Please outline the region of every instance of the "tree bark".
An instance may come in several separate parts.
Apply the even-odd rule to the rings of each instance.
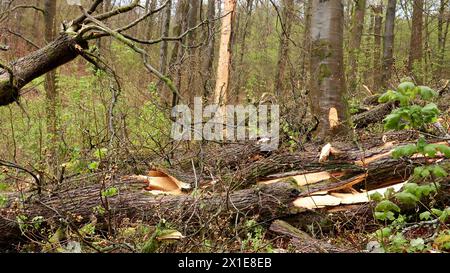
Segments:
[[[15,102],[19,97],[19,90],[34,79],[54,69],[75,59],[79,54],[78,50],[74,47],[77,45],[83,48],[87,48],[87,43],[83,40],[78,41],[66,34],[61,34],[58,38],[46,46],[34,52],[11,63],[10,66],[13,72],[13,80],[11,83],[10,79],[11,75],[6,71],[0,69],[0,106],[4,106]]]
[[[382,83],[382,72],[381,59],[382,29],[382,25],[383,19],[382,15],[383,11],[383,5],[378,5],[373,7],[374,19],[374,35],[373,58],[373,85],[371,89],[378,93],[382,90],[380,90]]]
[[[193,213],[197,212],[217,214],[240,213],[247,215],[258,215],[263,219],[272,219],[289,214],[292,203],[297,197],[299,193],[296,189],[296,185],[282,182],[277,184],[260,186],[228,194],[224,193],[211,196],[196,197],[192,195],[172,196],[153,196],[143,191],[144,184],[134,179],[124,179],[111,185],[118,189],[118,196],[108,198],[108,207],[116,222],[120,222],[121,219],[128,218],[132,220],[140,219],[150,224],[157,224],[161,217],[174,224],[181,224],[186,225],[189,220],[191,225],[196,225],[192,217]],[[49,197],[44,197],[25,203],[23,208],[18,210],[13,209],[14,205],[10,202],[9,206],[0,210],[0,245],[7,245],[21,237],[21,232],[15,217],[19,215],[25,215],[30,220],[37,216],[42,216],[45,221],[59,222],[60,217],[79,227],[86,223],[94,213],[94,208],[103,206],[104,201],[101,200],[102,185],[94,185],[78,188],[70,188],[53,194]],[[104,223],[108,221],[105,217],[97,215],[98,223]],[[75,218],[84,219],[76,222]]]
[[[57,137],[58,131],[58,118],[57,114],[58,100],[58,92],[56,78],[56,70],[52,70],[45,75],[45,84],[44,82],[46,97],[46,117],[47,139],[47,146],[49,150],[48,152],[47,163],[53,175],[56,175],[58,163],[58,141]],[[46,45],[47,44],[54,40],[56,35],[56,1],[50,0],[46,0],[44,4],[45,16],[44,14],[45,31],[44,37]]]
[[[347,107],[345,101],[346,94],[343,57],[343,5],[341,0],[331,0],[327,1],[313,0],[312,5],[311,31],[312,37],[311,68],[310,91],[310,97],[312,104],[312,112],[320,122],[317,131],[317,137],[320,139],[326,139],[339,134],[345,134],[349,133]]]
[[[445,48],[445,44],[446,38],[448,31],[449,19],[445,17],[446,7],[450,1],[446,0],[440,0],[439,12],[438,19],[438,50],[437,69],[436,71],[437,77],[441,78],[442,76],[442,71],[444,64]],[[445,25],[447,25],[448,26],[444,29]]]
[[[202,75],[203,73],[203,97],[206,101],[210,96],[212,88],[213,65],[214,61],[215,51],[215,37],[214,32],[215,24],[214,20],[216,11],[215,10],[215,0],[208,0],[207,13],[207,17],[209,22],[207,34],[208,40],[206,52],[206,56],[203,62]]]
[[[362,36],[364,28],[365,17],[366,9],[366,0],[356,0],[354,5],[354,10],[352,18],[352,25],[350,34],[349,53],[349,63],[348,61],[349,69],[349,90],[350,94],[354,94],[357,89],[358,85],[358,62],[361,51],[360,47],[361,47]]]
[[[282,0],[283,5],[282,18],[280,19],[281,27],[281,33],[280,40],[278,57],[277,72],[275,78],[275,93],[277,97],[281,99],[286,87],[286,66],[288,65],[289,51],[289,46],[291,34],[292,24],[292,18],[291,13],[294,7],[294,0]]]
[[[166,7],[165,8],[164,18],[162,26],[162,30],[161,33],[162,37],[169,37],[170,28],[171,14],[171,10],[172,2],[173,1],[169,0]],[[160,72],[164,75],[166,75],[167,71],[167,66],[168,46],[168,42],[166,41],[162,41],[160,51]]]
[[[394,58],[393,54],[394,50],[394,34],[396,14],[396,10],[397,0],[389,0],[386,13],[385,28],[384,41],[383,52],[382,87],[386,88],[389,86],[389,82],[391,78],[392,70],[394,62]]]
[[[297,229],[288,223],[284,221],[280,220],[276,220],[269,226],[271,231],[291,238],[290,244],[296,247],[296,253],[337,253],[356,252],[348,249],[341,248],[314,238],[310,236],[306,233]]]
[[[325,180],[319,183],[301,189],[306,192],[315,192],[337,187],[344,187],[355,182],[366,190],[370,190],[391,185],[408,178],[411,171],[415,164],[421,164],[427,161],[423,158],[418,158],[412,159],[410,163],[400,159],[392,159],[391,154],[394,149],[416,141],[418,135],[407,133],[405,136],[393,135],[394,140],[401,143],[395,145],[389,144],[385,144],[381,141],[377,141],[376,145],[372,147],[365,147],[363,151],[355,147],[349,147],[348,143],[338,148],[339,152],[330,157],[328,161],[319,162],[318,151],[303,152],[294,154],[288,153],[275,154],[252,163],[243,166],[233,174],[233,188],[246,188],[250,185],[254,184],[263,179],[280,178],[271,176],[276,173],[288,173],[294,171],[297,176],[311,173],[328,172],[335,178],[338,173],[340,177],[337,182],[332,178]],[[363,180],[356,181],[360,178],[360,175],[366,175]]]
[[[423,49],[423,18],[424,0],[414,0],[413,3],[412,29],[410,44],[410,51],[408,65],[408,69],[409,73],[413,76],[418,84],[422,84],[422,79],[423,73],[422,69]]]

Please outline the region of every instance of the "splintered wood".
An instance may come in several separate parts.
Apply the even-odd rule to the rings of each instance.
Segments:
[[[362,152],[358,149],[341,147],[338,149],[329,143],[322,148],[320,154],[308,153],[298,155],[298,158],[286,155],[290,165],[285,164],[283,154],[276,155],[272,158],[266,158],[258,154],[259,159],[250,166],[260,166],[256,168],[248,168],[252,174],[261,170],[271,170],[260,176],[250,176],[255,179],[254,183],[261,185],[272,185],[282,182],[288,182],[298,187],[300,194],[294,198],[292,205],[300,210],[327,209],[338,209],[346,206],[371,202],[369,196],[377,192],[383,194],[390,188],[399,191],[405,184],[411,172],[410,164],[423,164],[424,155],[418,154],[411,157],[412,162],[406,163],[401,160],[392,159],[392,154],[395,149],[409,143],[399,143],[395,141],[387,142],[384,137],[382,144]],[[171,195],[187,195],[191,187],[185,182],[191,182],[189,176],[182,176],[174,170],[169,171],[160,169],[153,169],[144,176],[131,176],[135,180],[144,183],[143,188],[153,194],[158,195],[164,194]],[[281,173],[275,173],[276,169],[269,166],[282,166]],[[211,185],[213,181],[203,181]],[[442,144],[449,145],[445,142],[436,142]],[[312,164],[305,164],[305,159]]]
[[[156,195],[164,194],[175,195],[183,195],[182,189],[190,189],[190,185],[186,183],[180,181],[174,177],[168,174],[164,171],[157,169],[153,169],[155,170],[150,170],[146,176],[142,175],[131,176],[129,177],[135,179],[144,183],[144,189],[149,192]]]

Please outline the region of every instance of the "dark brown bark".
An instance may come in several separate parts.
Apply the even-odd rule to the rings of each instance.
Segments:
[[[373,124],[380,122],[394,109],[394,105],[390,103],[386,103],[388,104],[384,104],[378,105],[372,109],[366,112],[356,115],[352,117],[352,121],[353,125],[357,128],[365,128],[370,125]],[[378,100],[378,96],[372,98]]]
[[[346,92],[343,59],[343,5],[341,0],[331,0],[327,1],[313,0],[312,7],[311,29],[312,39],[311,65],[310,96],[312,104],[312,112],[320,122],[316,133],[318,138],[322,139],[326,139],[339,134],[346,134],[349,132],[347,107],[345,101]]]
[[[208,30],[206,36],[208,39],[207,47],[206,51],[206,55],[204,59],[202,67],[203,79],[203,97],[205,100],[209,98],[212,91],[214,87],[212,76],[214,75],[213,71],[213,67],[215,52],[215,37],[214,33],[215,29],[215,21],[213,20],[215,17],[215,6],[216,0],[208,0],[207,13],[207,17],[209,22],[208,26]]]
[[[389,87],[389,82],[391,78],[392,70],[394,62],[394,58],[393,54],[394,50],[394,32],[395,26],[396,12],[397,0],[389,0],[386,13],[385,26],[384,42],[383,51],[383,62],[382,87]]]
[[[147,223],[157,224],[162,216],[169,222],[182,221],[183,225],[188,223],[183,222],[192,218],[193,213],[200,210],[203,214],[208,212],[216,214],[241,213],[247,215],[258,215],[263,219],[271,219],[290,214],[291,203],[297,198],[299,193],[294,185],[290,183],[279,183],[272,185],[256,187],[227,194],[219,194],[211,196],[195,197],[191,195],[175,196],[152,196],[142,190],[144,184],[133,179],[125,179],[110,185],[117,188],[119,192],[117,196],[108,198],[108,206],[113,217],[116,222],[126,217],[132,220],[143,220]],[[102,206],[101,193],[102,189],[100,185],[93,185],[79,188],[72,187],[53,194],[49,197],[44,197],[25,203],[23,209],[13,209],[9,207],[0,210],[0,245],[11,244],[11,240],[19,238],[21,233],[15,218],[20,214],[26,215],[28,220],[36,216],[41,216],[47,221],[57,221],[62,218],[77,226],[85,224],[93,213],[95,207]],[[107,220],[97,215],[99,225]],[[74,217],[82,217],[83,221],[79,222],[74,221]]]
[[[382,15],[383,11],[383,5],[373,6],[374,20],[374,35],[373,58],[373,81],[372,90],[378,94],[381,90],[380,90],[382,78],[381,54],[382,34],[382,25],[383,19]]]
[[[377,145],[370,147],[365,147],[364,151],[348,144],[338,144],[340,152],[334,155],[326,162],[320,162],[318,157],[319,151],[302,152],[294,154],[288,153],[275,154],[244,166],[233,174],[233,186],[236,188],[245,188],[253,184],[262,179],[274,178],[272,175],[276,173],[287,173],[295,171],[295,175],[299,175],[326,171],[333,173],[339,173],[340,177],[337,181],[332,179],[321,182],[303,189],[304,192],[314,192],[332,189],[342,187],[346,187],[354,182],[358,185],[366,190],[370,190],[391,185],[408,178],[411,171],[415,164],[420,164],[424,162],[423,158],[414,159],[409,162],[401,160],[392,159],[390,152],[397,147],[400,147],[408,143],[408,141],[392,146],[384,146],[382,141],[378,141]],[[364,179],[360,180],[360,176],[367,174]],[[396,135],[395,140],[401,138]],[[412,143],[418,138],[413,138]]]
[[[450,1],[446,0],[440,0],[439,12],[438,19],[438,54],[436,74],[437,77],[440,78],[442,77],[442,70],[444,65],[445,47],[446,43],[446,39],[448,32],[448,28],[450,20],[447,17],[445,13],[446,11],[446,7]]]
[[[305,23],[303,43],[303,54],[301,54],[301,74],[302,78],[301,80],[302,84],[304,84],[308,82],[308,77],[310,76],[308,72],[310,69],[310,58],[307,57],[312,55],[311,54],[311,21],[312,5],[312,1],[314,0],[308,0],[304,3],[305,17]]]
[[[47,146],[49,150],[48,164],[54,175],[56,175],[58,160],[57,140],[58,124],[57,108],[58,100],[58,92],[56,78],[56,70],[52,70],[45,75],[45,83],[44,81],[46,100],[46,123],[48,139],[47,140]],[[44,14],[45,30],[44,37],[46,45],[56,38],[56,1],[50,0],[46,0],[44,3],[45,16]]]
[[[243,103],[246,99],[246,95],[244,91],[245,87],[245,80],[246,72],[244,69],[244,57],[247,52],[247,38],[253,23],[252,16],[254,0],[247,0],[246,5],[245,19],[240,19],[243,21],[245,20],[241,32],[241,37],[240,42],[238,63],[236,71],[236,82],[237,86],[235,88],[236,92],[236,96],[238,103]]]
[[[424,0],[414,0],[413,3],[412,29],[410,44],[410,49],[408,65],[408,69],[409,73],[413,76],[418,84],[422,84],[422,74],[423,72],[421,68],[422,67],[423,51],[423,18]]]
[[[352,25],[350,34],[349,53],[349,63],[348,61],[349,69],[349,90],[350,94],[356,94],[354,93],[357,89],[358,83],[358,64],[359,56],[361,52],[361,44],[364,27],[366,8],[366,0],[355,0],[354,3],[354,8],[352,20]]]
[[[11,63],[10,66],[13,71],[13,83],[11,84],[9,80],[10,76],[8,72],[0,69],[0,106],[11,104],[19,98],[19,90],[34,79],[54,69],[75,59],[79,54],[78,50],[75,47],[77,44],[85,49],[86,43],[83,41],[77,41],[72,37],[66,34],[62,34],[55,40],[46,46],[34,52]]]
[[[293,10],[294,6],[294,0],[282,0],[283,8],[282,17],[280,20],[282,25],[281,29],[277,70],[275,78],[275,93],[277,97],[282,98],[285,92],[287,79],[286,78],[286,68],[288,64],[289,52],[289,46],[291,34],[292,24],[293,20],[291,14]]]
[[[169,37],[170,28],[171,14],[172,1],[170,0],[165,8],[165,12],[163,14],[164,19],[163,21],[161,35],[163,37]],[[160,51],[160,72],[164,75],[166,75],[167,71],[168,46],[168,42],[166,41],[162,41]]]
[[[288,223],[280,220],[275,220],[271,225],[269,229],[273,232],[286,236],[291,239],[290,244],[296,247],[296,252],[301,253],[336,253],[355,252],[355,250],[352,251],[348,249],[341,248],[314,238],[310,236],[306,233],[297,229]]]

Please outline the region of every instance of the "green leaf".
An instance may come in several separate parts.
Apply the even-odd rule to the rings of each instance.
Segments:
[[[410,243],[411,247],[412,247],[418,250],[423,250],[425,247],[425,243],[424,239],[420,238],[416,238],[418,239],[414,239],[410,241]]]
[[[422,172],[425,170],[425,167],[416,167],[414,170],[414,176],[418,178],[421,177]]]
[[[377,202],[378,202],[382,201],[384,197],[379,192],[375,192],[375,193],[370,195],[370,200]]]
[[[411,193],[407,192],[404,191],[404,192],[399,193],[394,196],[403,204],[408,205],[416,205],[418,201],[419,203],[419,198],[415,195]]]
[[[389,199],[393,197],[395,193],[395,189],[391,187],[392,188],[388,188],[385,192],[384,195],[385,199]]]
[[[419,186],[418,184],[414,183],[409,183],[405,184],[404,188],[404,192],[408,192],[412,194],[415,194]]]
[[[88,165],[89,170],[96,171],[94,170],[98,170],[100,163],[101,162],[93,162]]]
[[[445,145],[436,145],[436,149],[440,152],[445,155],[446,158],[450,158],[450,147],[449,147]]]
[[[380,212],[387,212],[389,211],[400,212],[400,208],[395,204],[392,202],[388,200],[383,200],[376,206],[375,211]]]
[[[102,159],[105,158],[108,152],[108,149],[106,148],[102,148],[100,149],[96,149],[93,154],[94,157],[98,159]]]
[[[447,222],[448,218],[449,218],[450,210],[446,209],[446,211],[445,209],[439,217],[439,220],[444,223]]]
[[[114,187],[110,187],[112,188],[109,188],[104,191],[102,191],[102,196],[105,197],[113,197],[117,195],[118,195],[118,189]]]
[[[0,208],[2,208],[6,206],[8,201],[8,198],[5,196],[0,194]]]
[[[419,215],[420,219],[420,220],[425,221],[429,220],[431,217],[431,213],[428,211],[426,211],[424,212]]]
[[[387,227],[384,228],[376,231],[375,233],[379,241],[383,240],[384,239],[389,237],[392,233],[392,232],[391,228]]]
[[[442,210],[432,208],[431,211],[434,215],[438,216],[438,217],[442,215],[443,211],[440,211]]]
[[[415,154],[417,153],[417,146],[413,144],[409,144],[411,145],[408,145],[401,147],[398,148],[393,151],[392,155],[394,159],[398,159],[404,157],[410,157]]]
[[[388,91],[379,97],[379,101],[380,103],[384,103],[391,102],[395,100],[397,96],[397,92],[392,90],[390,90]]]
[[[387,212],[375,212],[375,217],[377,220],[384,221],[389,220],[393,221],[395,220],[395,216],[393,212],[389,211]]]
[[[397,113],[393,113],[389,115],[384,119],[385,127],[385,129],[390,130],[396,130],[400,129],[400,127],[401,115]]]
[[[406,91],[414,89],[416,87],[414,83],[412,82],[405,82],[401,83],[398,87],[398,90],[401,92],[406,92]]]
[[[439,177],[443,178],[448,176],[448,173],[440,166],[437,165],[433,167],[432,170],[433,175],[437,176],[435,177]]]
[[[426,157],[427,156],[431,158],[434,158],[435,157],[437,153],[436,146],[432,144],[430,144],[424,147],[423,153]]]
[[[428,123],[435,121],[439,115],[440,114],[440,110],[438,109],[437,105],[433,103],[430,103],[421,109],[421,111],[425,118],[425,121]]]
[[[438,93],[429,87],[425,86],[420,86],[418,87],[420,96],[425,100],[429,100],[433,98],[438,96]]]

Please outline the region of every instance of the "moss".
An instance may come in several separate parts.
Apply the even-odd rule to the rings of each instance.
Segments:
[[[330,77],[332,76],[332,72],[327,64],[322,63],[319,67],[319,77],[318,79],[320,83],[325,79]]]
[[[322,61],[332,56],[331,46],[328,40],[319,40],[315,42],[314,41],[312,48],[312,53],[313,57],[315,57]]]

